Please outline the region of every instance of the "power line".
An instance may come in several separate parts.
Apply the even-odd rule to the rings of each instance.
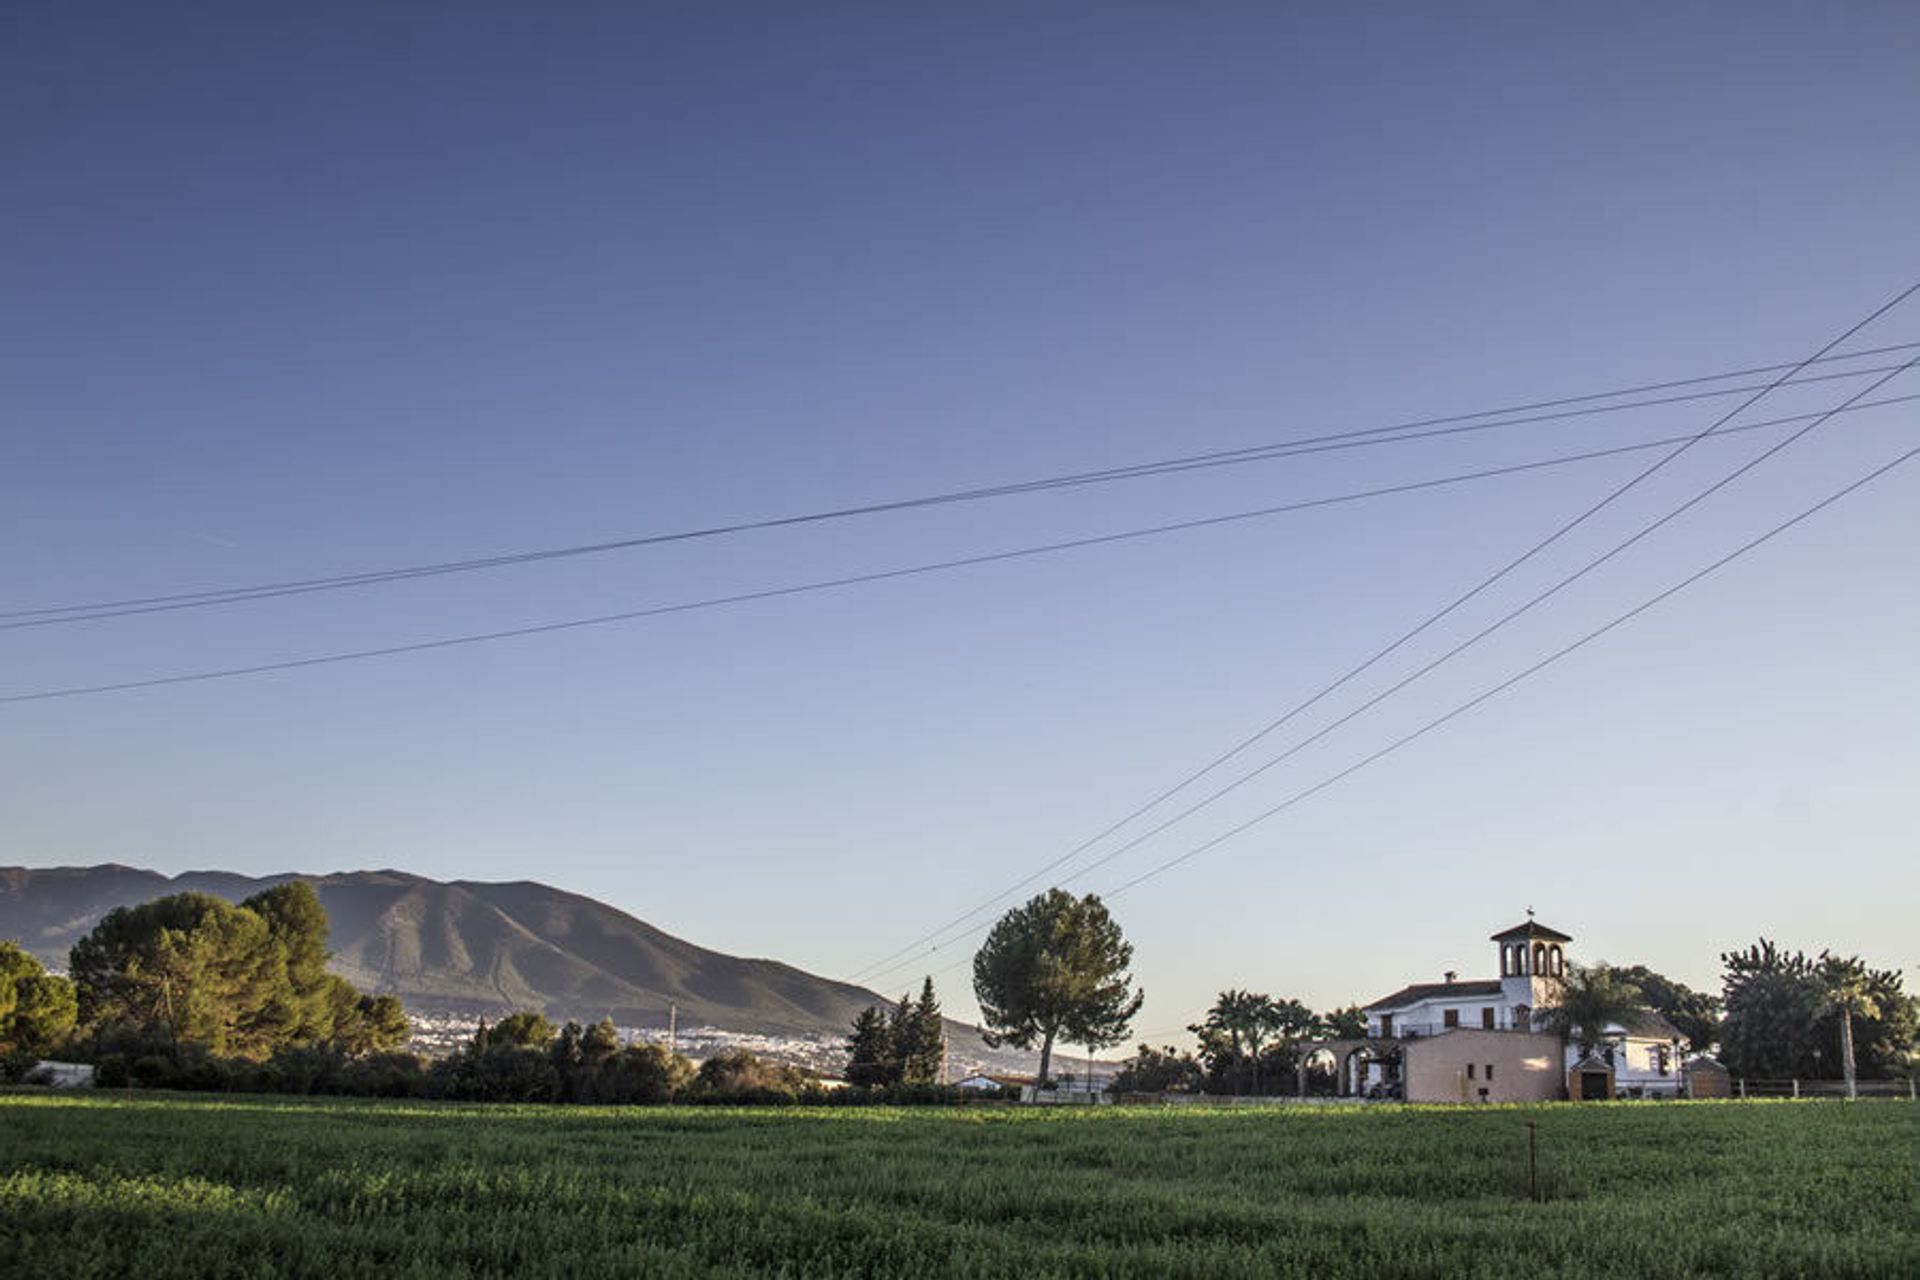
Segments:
[[[1479,631],[1276,756],[1082,869],[1075,875],[1085,875],[1209,805],[1324,738],[1586,576],[1787,447],[1850,405],[1846,401],[1817,417],[1732,472],[1513,609]],[[1920,360],[1916,360],[1859,393],[1869,392]]]
[[[1592,631],[1366,757],[1233,828],[1121,884],[1103,896],[1111,899],[1209,850],[1330,787],[1511,688],[1635,618],[1837,502],[1920,455],[1918,445],[1831,494]]]
[[[1846,497],[1920,455],[1918,445],[1817,502],[1685,578],[1514,675],[1349,766],[1231,828],[1121,884],[1103,895],[1108,900],[1211,850],[1325,790],[1538,673]],[[1126,851],[1123,847],[1074,874],[1082,876]],[[931,971],[935,977],[969,965],[969,957]],[[875,978],[909,965],[901,964],[882,971]],[[981,933],[984,927],[975,927],[961,937]],[[958,937],[943,941],[941,947],[959,941]]]
[[[1904,301],[1920,288],[1920,281],[1906,288],[1808,357],[1791,367],[1701,431],[1681,439],[1673,449],[1556,528],[1546,536],[1413,627],[1306,699],[1294,705],[1280,716],[1118,820],[1047,864],[1010,888],[1002,891],[947,925],[919,938],[892,955],[901,956],[935,940],[966,921],[975,917],[1096,845],[1210,773],[1308,710],[1358,677],[1452,614],[1579,527],[1710,435],[1725,434],[1723,428],[1767,395],[1793,378],[1796,373],[1824,358],[1832,351]],[[1470,644],[1497,629],[1574,580],[1569,579],[1475,637]],[[1817,417],[1783,443],[1789,443],[1833,415],[1837,408]],[[1905,364],[1897,366],[1865,390],[1869,392],[1912,365],[1910,360]],[[1656,528],[1657,523],[1602,557],[1602,562]],[[858,973],[886,972],[885,961],[878,961]],[[1114,857],[1116,852],[1096,861],[1092,866],[1098,866]],[[1578,578],[1601,562],[1595,562],[1574,576]],[[1732,475],[1742,474],[1754,464],[1750,462]],[[1784,445],[1777,445],[1761,457],[1768,457]],[[1140,843],[1136,840],[1117,852],[1122,852]],[[1172,823],[1166,823],[1147,834],[1154,834]],[[1175,821],[1194,810],[1190,809],[1175,817]],[[1196,808],[1212,801],[1215,794]],[[1846,401],[1839,408],[1844,408],[1852,401]],[[1675,510],[1666,519],[1680,513]]]
[[[1254,509],[930,563],[574,619],[280,661],[124,681],[0,696],[0,705],[94,695],[254,675],[513,639],[818,592],[1075,550],[1437,488],[1661,448],[1693,437],[1671,437]],[[1802,420],[1814,415],[1796,415],[1719,432],[1723,436]],[[1860,411],[1915,400],[1911,395],[1854,407]]]
[[[1752,386],[1727,387],[1616,404],[1595,403],[1653,391],[1669,390],[1790,368],[1785,365],[1771,365],[1636,387],[1322,435],[1106,469],[821,511],[590,543],[326,576],[124,599],[0,611],[0,630],[24,629],[242,603],[485,570],[902,511],[1345,450],[1391,444],[1716,398],[1757,389]],[[1915,348],[1919,342],[1825,356],[1793,366],[1788,376],[1813,364],[1857,359]],[[1796,386],[1885,372],[1886,365],[1796,379]]]

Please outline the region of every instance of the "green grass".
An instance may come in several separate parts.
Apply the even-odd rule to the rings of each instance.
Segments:
[[[1910,1103],[1646,1104],[1538,1108],[1201,1110],[798,1110],[604,1109],[15,1094],[0,1096],[0,1275],[43,1277],[316,1276],[974,1276],[1191,1277],[1920,1276],[1920,1108]],[[1526,1199],[1526,1121],[1537,1121],[1548,1200]]]

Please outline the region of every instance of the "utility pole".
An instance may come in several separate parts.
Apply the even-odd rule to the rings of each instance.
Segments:
[[[677,1006],[674,1001],[669,1001],[669,1054],[677,1053]]]
[[[950,1039],[943,1025],[942,1044],[942,1061],[940,1082],[943,1087],[951,1083],[950,1078]]]

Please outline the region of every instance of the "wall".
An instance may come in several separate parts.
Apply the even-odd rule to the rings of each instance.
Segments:
[[[1479,1091],[1486,1088],[1485,1102],[1518,1102],[1556,1100],[1564,1095],[1563,1042],[1555,1035],[1463,1029],[1404,1043],[1402,1073],[1408,1102],[1471,1102],[1483,1100]],[[1495,1068],[1491,1083],[1484,1076],[1489,1063]],[[1475,1071],[1471,1080],[1466,1073],[1470,1063]]]

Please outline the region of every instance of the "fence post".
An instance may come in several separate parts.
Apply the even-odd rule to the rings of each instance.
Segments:
[[[1796,1100],[1800,1098],[1800,1082],[1796,1077],[1792,1082],[1792,1097]]]
[[[1747,1087],[1747,1081],[1742,1077],[1739,1082],[1739,1095],[1742,1100],[1746,1100],[1748,1096]]]

